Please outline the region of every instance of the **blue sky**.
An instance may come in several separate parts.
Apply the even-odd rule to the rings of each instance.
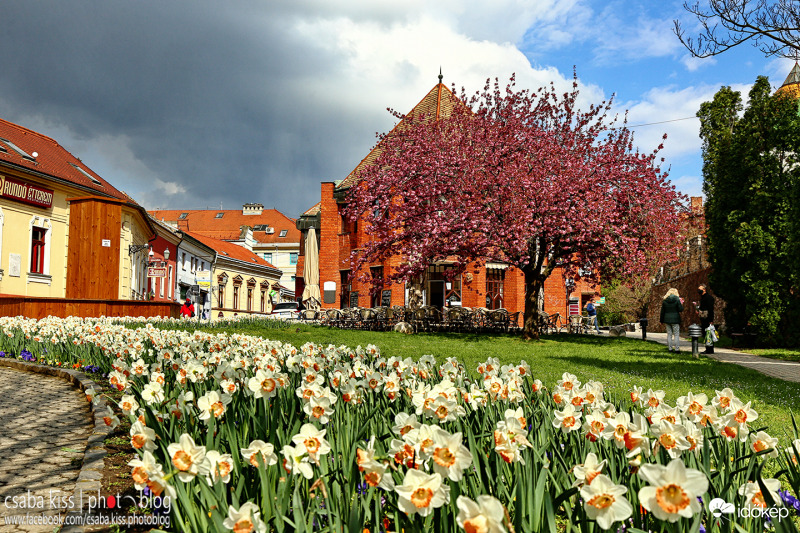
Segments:
[[[295,217],[319,200],[319,182],[343,179],[374,145],[376,133],[389,130],[394,123],[386,108],[407,111],[434,86],[441,66],[446,84],[478,91],[489,76],[505,79],[516,72],[518,85],[534,89],[551,81],[566,88],[576,67],[585,102],[596,102],[615,94],[617,111],[629,110],[629,125],[665,123],[635,128],[640,149],[650,151],[668,134],[663,153],[674,185],[685,194],[700,195],[702,180],[697,108],[724,84],[746,92],[758,75],[767,75],[777,88],[791,69],[792,62],[767,58],[746,44],[713,59],[693,60],[672,33],[673,19],[680,18],[690,33],[696,24],[677,1],[503,0],[407,0],[403,2],[370,0],[174,1],[75,0],[44,5],[26,0],[5,0],[0,26],[4,73],[0,80],[0,117],[52,136],[104,177],[149,208],[235,208],[255,200]]]

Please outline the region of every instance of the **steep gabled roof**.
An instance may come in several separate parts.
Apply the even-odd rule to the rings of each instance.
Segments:
[[[440,82],[432,88],[429,93],[406,115],[416,117],[423,116],[437,119],[449,116],[457,105],[463,104],[441,81],[440,75]],[[358,181],[358,174],[365,167],[373,163],[382,150],[382,142],[377,144],[345,179],[337,185],[336,190],[347,189]],[[392,130],[389,135],[402,128],[405,119],[399,122]]]
[[[301,235],[295,224],[295,220],[274,209],[264,209],[260,215],[244,215],[241,210],[172,210],[155,210],[149,212],[155,219],[177,224],[179,229],[221,240],[238,240],[241,234],[241,226],[248,226],[252,228],[259,226],[267,226],[275,229],[274,233],[269,234],[264,231],[253,231],[253,238],[260,243],[299,243]],[[280,238],[281,230],[286,230],[286,235]]]
[[[181,231],[186,234],[216,251],[218,255],[235,259],[260,266],[270,267],[274,269],[279,270],[273,265],[249,250],[236,244],[216,239],[194,232],[185,231]]]
[[[51,138],[0,118],[0,162],[16,166],[82,187],[103,196],[107,196],[136,204],[127,195],[114,187]]]
[[[800,65],[796,62],[794,66],[780,88],[775,92],[778,93],[786,94],[796,98],[800,97]]]
[[[304,212],[302,216],[314,216],[320,213],[321,207],[321,201],[320,201],[306,211]]]

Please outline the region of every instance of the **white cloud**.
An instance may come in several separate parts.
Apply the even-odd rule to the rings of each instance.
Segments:
[[[687,54],[682,57],[681,61],[689,72],[694,72],[702,68],[708,68],[716,64],[717,60],[713,57],[705,58],[699,58],[695,57],[690,54]]]

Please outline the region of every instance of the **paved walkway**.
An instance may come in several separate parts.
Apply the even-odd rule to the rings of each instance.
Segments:
[[[89,407],[84,395],[63,379],[0,367],[0,532],[4,533],[57,531],[58,526],[42,522],[67,513],[62,507],[72,496],[81,467],[88,438],[93,428]],[[27,525],[15,524],[10,521],[27,516]]]
[[[756,370],[768,376],[794,382],[800,382],[800,363],[762,357],[747,353],[724,348],[715,347],[715,353],[711,355],[705,355],[701,353],[701,357],[708,357],[718,361],[736,364]],[[647,332],[647,340],[656,342],[667,346],[667,333]],[[681,339],[680,344],[680,349],[691,355],[691,340]],[[641,331],[626,334],[630,337],[641,339]],[[705,349],[702,342],[699,347],[700,353]]]

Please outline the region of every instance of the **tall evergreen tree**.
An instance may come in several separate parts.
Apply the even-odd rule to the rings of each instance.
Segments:
[[[725,319],[730,330],[741,331],[747,326],[769,343],[794,343],[799,338],[797,314],[800,307],[800,295],[797,286],[798,260],[796,255],[797,215],[792,212],[797,204],[798,178],[800,174],[800,119],[798,115],[798,101],[791,95],[780,93],[773,95],[767,77],[759,77],[750,92],[749,101],[743,115],[740,94],[727,87],[720,88],[713,101],[702,104],[699,113],[704,161],[704,191],[707,197],[706,216],[709,258],[713,268],[711,283],[713,291],[726,301]]]

